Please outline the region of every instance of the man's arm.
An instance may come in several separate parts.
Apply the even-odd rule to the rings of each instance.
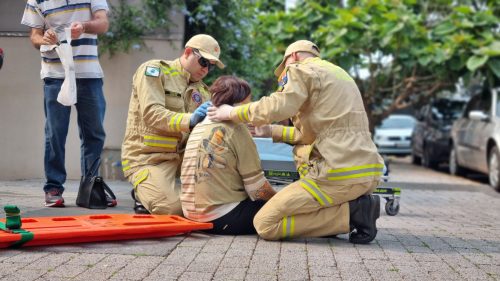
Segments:
[[[57,38],[56,34],[53,30],[49,29],[44,32],[44,30],[39,28],[31,28],[30,38],[33,45],[36,49],[40,49],[41,44],[42,45],[53,45],[57,43]]]
[[[94,12],[91,20],[84,22],[73,22],[71,25],[72,40],[78,38],[84,33],[95,34],[101,34],[106,33],[109,27],[109,23],[107,14],[107,10],[99,10]]]

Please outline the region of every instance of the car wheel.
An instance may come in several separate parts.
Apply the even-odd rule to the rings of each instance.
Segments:
[[[449,162],[449,173],[452,175],[463,175],[465,174],[465,170],[458,164],[457,157],[456,148],[452,146],[450,153]]]
[[[488,171],[490,185],[498,191],[500,191],[500,179],[499,181],[500,175],[500,155],[498,148],[495,146],[490,149],[488,160],[489,173]]]
[[[425,167],[432,169],[436,169],[438,165],[438,164],[436,161],[432,160],[432,155],[430,149],[426,146],[424,146],[423,150],[422,165]]]

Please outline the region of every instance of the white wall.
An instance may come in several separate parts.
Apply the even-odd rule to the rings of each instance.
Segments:
[[[43,96],[42,82],[39,77],[40,67],[40,59],[38,51],[32,47],[28,37],[0,37],[0,48],[4,49],[5,55],[4,64],[0,72],[0,180],[43,178],[44,125]],[[105,148],[116,149],[120,148],[124,133],[128,106],[131,89],[131,78],[137,67],[144,61],[155,58],[165,58],[172,59],[178,57],[182,51],[182,38],[181,33],[174,33],[170,40],[145,40],[150,50],[135,51],[128,54],[120,54],[110,58],[106,55],[100,58],[105,75],[104,82],[104,91],[107,103],[107,108],[105,120],[105,127],[107,135]],[[76,111],[73,107],[69,134],[66,149],[66,166],[69,179],[78,179],[80,175],[79,159],[80,155],[80,144],[76,121]]]

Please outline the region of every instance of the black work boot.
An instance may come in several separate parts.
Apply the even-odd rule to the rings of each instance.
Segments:
[[[349,235],[349,242],[356,244],[366,244],[370,242],[375,238],[377,233],[376,222],[380,214],[380,198],[376,195],[364,195],[352,201],[349,201],[350,215],[350,222],[351,232]]]
[[[150,212],[146,209],[144,205],[136,199],[134,190],[132,190],[131,193],[131,195],[134,201],[134,206],[133,208],[136,214],[150,214]]]

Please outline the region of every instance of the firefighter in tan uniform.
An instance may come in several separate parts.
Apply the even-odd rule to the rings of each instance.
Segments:
[[[205,117],[209,104],[210,96],[207,86],[201,81],[216,64],[221,69],[225,66],[219,59],[220,49],[216,40],[208,35],[201,34],[192,37],[186,44],[182,56],[174,61],[158,60],[150,60],[140,66],[133,77],[133,88],[129,107],[126,130],[122,148],[122,166],[124,174],[133,186],[133,196],[152,214],[172,214],[183,215],[179,198],[180,189],[176,188],[175,181],[182,159],[182,155],[190,130]],[[134,209],[139,213],[147,211],[139,209],[140,205]]]
[[[290,45],[287,49],[282,62],[275,72],[279,79],[279,87],[278,91],[253,103],[236,107],[224,105],[217,108],[211,106],[208,110],[208,117],[213,120],[230,120],[242,122],[249,122],[257,126],[291,118],[293,126],[267,125],[256,129],[258,136],[272,137],[274,141],[284,142],[294,145],[294,154],[298,171],[301,175],[301,179],[289,185],[275,195],[257,214],[254,219],[255,228],[261,237],[271,240],[294,237],[317,237],[348,233],[351,243],[370,243],[377,234],[376,221],[380,212],[380,200],[378,196],[370,195],[376,187],[382,174],[383,160],[377,152],[369,131],[368,120],[360,93],[353,79],[341,68],[319,58],[319,48],[313,43],[302,39]]]

